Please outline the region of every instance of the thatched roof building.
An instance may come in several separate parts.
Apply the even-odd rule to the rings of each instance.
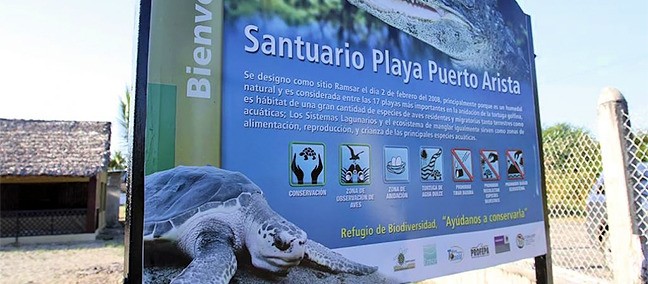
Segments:
[[[89,177],[106,170],[108,166],[110,157],[110,122],[62,121],[20,120],[0,119],[0,176],[54,176]]]
[[[42,242],[84,240],[91,240],[105,225],[107,190],[107,172],[110,156],[110,122],[53,121],[0,119],[0,200],[0,245],[15,242]]]

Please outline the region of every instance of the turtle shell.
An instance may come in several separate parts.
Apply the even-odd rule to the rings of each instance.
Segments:
[[[262,194],[261,189],[244,175],[238,172],[229,171],[211,166],[179,166],[171,169],[154,173],[145,177],[145,201],[144,224],[144,236],[151,236],[157,238],[182,224],[198,212],[221,207],[248,206],[251,194]]]

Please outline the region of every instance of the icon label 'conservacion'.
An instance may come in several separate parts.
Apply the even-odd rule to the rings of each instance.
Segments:
[[[344,185],[361,184],[370,184],[370,145],[350,144],[344,144],[340,146],[340,183]]]
[[[520,150],[507,150],[506,154],[507,158],[507,175],[508,179],[525,179],[524,163],[523,152]]]
[[[385,175],[384,177],[386,182],[409,182],[409,171],[408,148],[402,147],[391,146],[384,148],[384,170]]]
[[[324,163],[325,157],[324,144],[318,143],[291,143],[290,148],[291,155],[290,168],[291,177],[290,178],[290,184],[293,186],[302,186],[315,185],[320,186],[325,184],[325,170]]]
[[[439,147],[421,147],[420,152],[420,176],[422,181],[426,182],[439,181],[443,181],[443,150]]]
[[[482,179],[486,181],[495,181],[500,179],[499,160],[499,156],[497,151],[491,150],[480,150],[480,161],[482,173]]]
[[[472,172],[472,164],[471,151],[468,149],[452,149],[451,154],[452,154],[453,176],[454,181],[469,182],[474,181],[474,176]]]

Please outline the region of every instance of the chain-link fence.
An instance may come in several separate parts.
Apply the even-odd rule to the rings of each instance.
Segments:
[[[630,184],[634,191],[634,201],[640,235],[644,236],[648,235],[648,220],[645,218],[648,214],[648,132],[644,131],[633,131],[630,122],[629,116],[626,115],[624,120],[627,133],[625,138],[628,145],[628,150],[630,178]]]
[[[545,174],[552,255],[554,266],[568,269],[592,277],[611,280],[612,276],[606,260],[606,253],[600,244],[606,239],[608,228],[606,224],[604,189],[601,176],[602,168],[599,142],[587,130],[570,126],[566,124],[559,124],[543,130],[543,143]]]
[[[605,181],[603,174],[604,168],[620,166],[602,164],[601,147],[598,139],[585,129],[573,127],[566,124],[559,124],[543,130],[543,144],[546,185],[552,256],[554,269],[554,278],[559,271],[568,271],[582,276],[585,282],[610,282],[614,280],[612,265],[613,258],[609,238],[611,233],[608,224],[607,203]],[[640,236],[648,236],[648,170],[648,132],[632,129],[629,117],[626,113],[623,117],[624,148],[627,152],[627,171],[629,175],[628,187],[633,189],[634,204],[628,204],[635,215]],[[599,139],[605,139],[605,135],[616,135],[612,133],[599,133]],[[644,247],[648,247],[647,238],[643,237]]]
[[[628,150],[628,157],[629,185],[633,190],[632,195],[633,199],[636,224],[642,245],[643,255],[646,259],[648,244],[648,131],[644,130],[635,130],[631,125],[631,118],[626,114],[624,116],[625,139]],[[645,278],[646,271],[643,271],[644,283],[648,282]],[[646,269],[646,263],[644,263],[644,270]]]
[[[18,237],[31,236],[52,235],[73,234],[84,233],[86,230],[86,209],[62,209],[58,210],[19,211],[5,211],[1,212],[2,217],[0,220],[0,237]]]

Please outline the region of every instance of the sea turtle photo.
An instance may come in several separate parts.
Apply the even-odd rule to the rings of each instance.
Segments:
[[[378,268],[354,262],[308,238],[305,232],[271,209],[266,200],[261,189],[243,174],[210,166],[194,167],[180,166],[146,176],[145,187],[144,241],[149,242],[164,240],[171,241],[192,260],[188,265],[171,283],[228,283],[238,268],[238,256],[249,253],[249,258],[241,258],[248,261],[256,268],[279,275],[287,275],[290,268],[306,262],[321,270],[336,273],[348,273],[358,275],[366,275],[375,272]]]

